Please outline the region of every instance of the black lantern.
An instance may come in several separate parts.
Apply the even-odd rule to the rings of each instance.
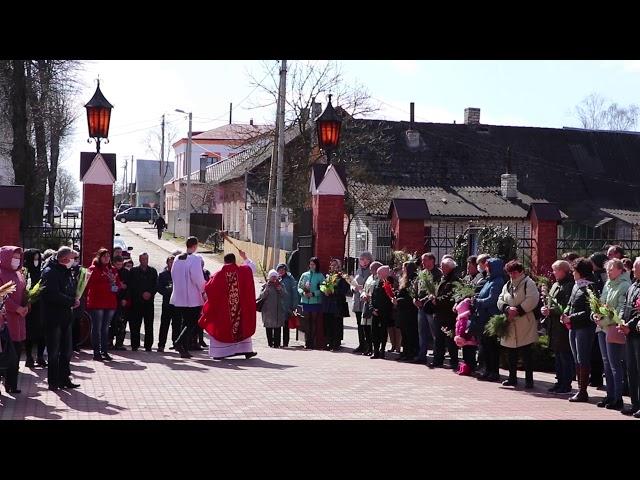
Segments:
[[[107,137],[108,137],[111,109],[114,107],[105,98],[100,89],[98,79],[98,86],[91,100],[86,104],[89,135],[92,138],[96,139],[97,152],[100,153],[100,140],[104,139],[108,142]]]
[[[331,161],[331,152],[338,146],[340,138],[341,126],[342,121],[337,114],[331,103],[332,94],[329,94],[328,104],[322,114],[316,118],[316,127],[319,147],[326,152],[329,164]]]

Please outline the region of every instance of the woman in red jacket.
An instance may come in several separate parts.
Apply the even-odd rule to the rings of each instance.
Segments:
[[[108,334],[109,326],[117,308],[117,294],[121,284],[117,271],[110,263],[110,251],[102,247],[97,253],[89,270],[91,274],[87,286],[87,309],[92,319],[92,344],[94,352],[93,360],[113,360],[107,352],[109,338]]]

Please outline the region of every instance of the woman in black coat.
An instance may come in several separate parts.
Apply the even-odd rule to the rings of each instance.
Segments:
[[[409,361],[416,357],[418,353],[418,319],[417,321],[418,309],[413,303],[414,297],[411,293],[417,291],[417,285],[415,285],[417,274],[417,268],[415,262],[405,262],[402,267],[403,273],[400,282],[399,289],[394,302],[396,306],[398,314],[399,327],[401,331],[402,345],[402,352],[398,360],[401,361]]]
[[[44,358],[45,345],[46,347],[43,311],[41,307],[41,301],[39,300],[31,304],[29,312],[26,317],[26,338],[25,342],[26,356],[25,368],[33,368],[36,363],[40,367],[46,367],[47,363]],[[24,253],[24,266],[27,271],[27,288],[31,289],[41,280],[42,260],[41,252],[36,249],[27,249]],[[37,345],[37,359],[35,363],[32,354],[34,345]]]
[[[372,316],[372,336],[374,353],[370,359],[385,358],[385,351],[387,332],[387,326],[391,324],[392,320],[393,303],[385,288],[385,283],[389,274],[389,267],[385,265],[379,268],[377,272],[378,279],[373,289],[371,298]]]

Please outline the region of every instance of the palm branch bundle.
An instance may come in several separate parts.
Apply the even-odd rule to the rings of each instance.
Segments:
[[[506,336],[508,331],[508,321],[506,315],[502,314],[491,316],[484,329],[485,334],[496,337],[501,338]]]
[[[562,306],[554,297],[550,296],[547,297],[548,301],[548,306],[550,310],[554,313],[561,315],[563,313],[564,313],[566,307]]]
[[[339,275],[336,273],[325,276],[327,277],[325,279],[320,285],[320,291],[329,295],[334,293],[336,287],[339,280]]]
[[[76,294],[76,299],[80,299],[84,292],[88,283],[91,273],[88,269],[84,267],[80,267],[80,269],[77,283]]]
[[[32,304],[36,302],[41,294],[45,287],[41,284],[41,280],[39,280],[32,288],[27,290],[27,295],[26,293],[27,300],[27,304]]]
[[[14,282],[10,281],[0,286],[0,298],[3,298],[12,293],[16,291],[16,286]]]
[[[457,302],[459,302],[466,298],[472,298],[475,294],[475,287],[470,283],[462,281],[454,281],[452,284],[452,291],[453,299]]]
[[[432,274],[426,269],[421,269],[418,274],[418,291],[425,291],[431,295],[436,295],[437,287],[433,278]]]

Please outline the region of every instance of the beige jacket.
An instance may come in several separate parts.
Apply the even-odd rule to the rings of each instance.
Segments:
[[[523,276],[515,282],[510,281],[505,284],[497,302],[498,309],[503,312],[506,306],[517,307],[522,314],[517,316],[510,322],[507,335],[499,340],[502,346],[510,348],[515,348],[525,346],[534,343],[538,341],[537,324],[533,311],[539,303],[539,293],[535,283],[529,276]]]

